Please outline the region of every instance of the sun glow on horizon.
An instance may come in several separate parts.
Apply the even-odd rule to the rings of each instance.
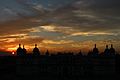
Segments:
[[[16,53],[13,51],[12,54],[13,55]]]
[[[13,47],[15,48],[8,48],[7,51],[14,52],[17,50],[17,47]]]

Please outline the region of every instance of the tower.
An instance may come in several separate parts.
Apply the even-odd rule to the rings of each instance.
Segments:
[[[108,45],[106,45],[106,49],[104,50],[104,54],[105,56],[109,56],[110,55],[109,52]]]
[[[19,46],[16,52],[17,52],[17,56],[22,56],[23,55],[23,51],[21,47],[21,44],[19,44]]]
[[[39,56],[40,54],[40,52],[38,48],[37,49],[37,44],[35,44],[35,48],[33,50],[33,55],[35,56]]]
[[[95,46],[93,49],[93,56],[98,56],[99,52],[98,48],[96,47],[96,43]]]
[[[114,56],[115,54],[115,49],[113,48],[113,44],[111,44],[110,53],[111,56]]]
[[[26,55],[27,51],[25,48],[24,44],[23,46],[23,55]]]
[[[79,56],[83,56],[82,53],[81,49],[80,52],[78,54]]]
[[[49,52],[48,49],[45,55],[48,56],[49,56]]]

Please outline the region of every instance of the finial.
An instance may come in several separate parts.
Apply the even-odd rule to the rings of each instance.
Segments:
[[[24,46],[23,44],[23,48],[26,48]]]
[[[35,44],[35,47],[37,47],[37,44]]]
[[[108,48],[108,45],[106,45],[106,48]]]
[[[21,47],[21,44],[19,44],[19,47]]]
[[[95,47],[96,49],[96,45],[95,43]]]
[[[111,44],[111,48],[113,48],[113,44]]]

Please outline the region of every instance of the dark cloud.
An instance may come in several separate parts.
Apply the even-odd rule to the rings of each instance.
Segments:
[[[32,29],[30,28],[40,26],[45,25],[49,23],[43,20],[43,21],[41,20],[45,18],[44,17],[38,16],[36,17],[25,17],[17,20],[7,21],[9,22],[0,23],[0,27],[1,27],[0,31],[0,35],[5,35],[18,34],[22,34],[30,32],[31,31],[27,29]],[[39,18],[39,21],[36,19]]]
[[[100,26],[100,28],[98,27],[96,27],[100,30],[102,27],[103,31],[104,29],[108,29],[110,26],[110,29],[118,28],[119,28],[119,22],[120,18],[119,13],[120,12],[119,9],[120,5],[119,7],[120,1],[118,0],[74,0],[72,1],[72,0],[70,1],[74,3],[70,3],[69,1],[69,4],[65,5],[62,7],[61,7],[54,11],[46,13],[47,14],[39,15],[40,16],[45,16],[43,17],[47,19],[40,18],[42,17],[37,18],[39,21],[39,19],[43,21],[39,23],[45,23],[60,25],[65,26],[71,26],[78,27],[76,26],[80,27],[79,26],[83,28],[83,30],[86,29],[93,28],[97,26]],[[12,27],[17,26],[21,29],[23,27],[30,28],[27,26],[33,26],[34,28],[34,24],[36,26],[33,22],[32,24],[29,20],[25,21],[25,19],[23,23],[23,21],[19,24],[21,25],[15,24],[11,25],[14,26]],[[38,3],[39,5],[41,1],[32,1]],[[45,1],[42,1],[41,6],[43,2],[43,5]],[[68,1],[62,1],[63,3],[66,2],[65,3]],[[25,0],[23,0],[27,2],[29,1]],[[55,1],[51,1],[49,2],[53,2]],[[14,23],[16,23],[15,21]],[[42,24],[38,24],[40,25]],[[114,25],[114,28],[113,27]]]
[[[119,0],[71,0],[72,2],[73,3],[69,2],[69,3],[57,8],[56,10],[53,10],[49,12],[47,12],[41,15],[37,15],[30,17],[22,17],[21,19],[14,21],[6,22],[2,24],[0,24],[0,27],[2,27],[2,29],[0,29],[0,35],[16,34],[25,33],[29,33],[30,31],[28,29],[39,26],[46,25],[54,25],[64,27],[73,27],[80,30],[80,31],[85,32],[90,32],[101,31],[105,32],[118,33],[119,35],[120,26],[119,20],[120,22],[120,14],[119,16],[120,10],[119,11],[120,4],[119,6],[120,2]],[[38,0],[39,6],[40,4]],[[43,8],[45,7],[44,5]],[[65,2],[67,2],[66,0]],[[22,2],[21,4],[23,4]],[[56,7],[55,5],[54,7]],[[42,3],[41,4],[42,6]],[[29,7],[30,9],[30,6]]]
[[[108,31],[120,29],[120,25],[119,20],[120,22],[120,17],[119,12],[120,14],[119,8],[120,6],[119,5],[120,1],[116,0],[103,0],[105,1],[101,0],[78,0],[80,1],[76,1],[70,5],[68,5],[62,8],[56,9],[58,10],[51,12],[53,13],[47,14],[49,15],[48,18],[51,19],[52,19],[51,24],[53,24],[63,26],[80,27],[81,30],[84,31]]]

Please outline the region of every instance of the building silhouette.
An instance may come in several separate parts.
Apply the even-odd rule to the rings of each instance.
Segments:
[[[105,56],[109,56],[110,55],[110,51],[108,47],[108,45],[106,45],[106,49],[104,50],[104,54]]]
[[[38,48],[37,49],[37,44],[35,44],[35,48],[33,50],[33,55],[35,56],[39,56],[40,54],[40,52]]]
[[[48,50],[47,50],[45,54],[47,56],[51,55],[50,54]]]
[[[23,50],[21,47],[21,44],[19,44],[19,46],[17,50],[18,51],[16,51],[18,56],[23,56],[24,55]]]
[[[27,49],[26,51],[24,44],[23,47],[23,55],[26,55],[27,53]]]
[[[93,49],[93,56],[98,56],[99,55],[99,51],[97,47],[96,48],[96,43],[95,46]]]
[[[78,54],[78,55],[82,57],[83,55],[81,49]]]
[[[115,56],[115,51],[116,53],[115,48],[114,50],[112,43],[111,45],[110,52],[110,56]]]
[[[109,49],[107,44],[106,47],[103,53],[102,57],[101,54],[96,46],[96,43],[95,45],[93,49],[94,50],[89,51],[88,54],[89,55],[83,55],[84,53],[82,55],[81,49],[80,52],[73,54],[75,53],[69,52],[59,52],[56,54],[50,54],[48,50],[45,53],[45,55],[40,55],[40,52],[37,46],[37,44],[35,44],[35,48],[33,50],[33,54],[32,54],[28,56],[27,52],[23,44],[23,48],[22,50],[20,43],[19,45],[19,49],[18,47],[17,52],[18,56],[21,56],[23,51],[25,51],[26,55],[25,57],[18,57],[17,60],[17,74],[21,75],[23,74],[27,75],[30,74],[32,78],[32,75],[42,78],[41,77],[47,78],[48,76],[50,77],[54,76],[67,77],[75,77],[82,78],[86,76],[93,76],[93,77],[97,76],[101,76],[105,77],[108,76],[112,77],[115,73],[115,71],[120,72],[116,70],[118,70],[120,70],[119,67],[115,68],[115,59],[116,57],[112,55],[115,55],[115,50],[112,44],[110,49]],[[117,64],[119,64],[119,56],[117,59]],[[34,57],[34,56],[38,56],[39,57]],[[24,65],[25,67],[22,66]]]

